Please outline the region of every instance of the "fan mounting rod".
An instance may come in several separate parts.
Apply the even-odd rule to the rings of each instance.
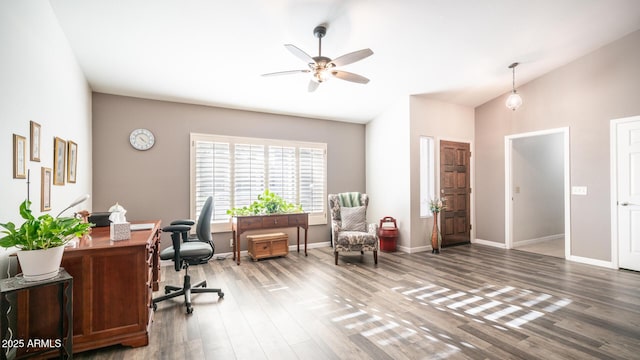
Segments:
[[[326,30],[327,30],[326,26],[322,25],[319,25],[315,27],[313,31],[315,37],[318,38],[319,44],[318,56],[322,56],[321,53],[321,43],[322,39],[326,34]]]

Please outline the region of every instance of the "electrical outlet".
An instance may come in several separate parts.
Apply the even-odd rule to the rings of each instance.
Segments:
[[[571,191],[572,195],[587,195],[587,187],[585,186],[572,186],[572,190]]]
[[[233,248],[234,245],[233,240],[234,239],[229,239],[229,244],[230,248]]]

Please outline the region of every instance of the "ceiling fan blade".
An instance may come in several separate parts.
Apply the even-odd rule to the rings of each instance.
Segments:
[[[346,54],[339,57],[331,61],[332,64],[337,67],[346,65],[363,59],[373,54],[373,51],[368,48]]]
[[[348,81],[357,83],[366,84],[370,81],[369,79],[360,75],[344,71],[334,70],[335,71],[331,71],[331,74],[336,77],[340,79]]]
[[[304,61],[305,63],[310,64],[314,64],[315,62],[312,57],[302,50],[295,46],[291,44],[285,44],[284,46],[293,54],[297,57]]]
[[[308,92],[313,92],[318,88],[320,84],[317,82],[313,80],[310,80],[308,87]]]
[[[301,73],[308,73],[311,71],[306,69],[304,70],[296,70],[284,71],[269,73],[263,74],[260,76],[270,76],[285,75]]]

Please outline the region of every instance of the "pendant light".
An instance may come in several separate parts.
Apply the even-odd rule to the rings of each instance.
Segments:
[[[517,62],[510,64],[509,68],[512,69],[512,91],[507,100],[506,101],[506,106],[510,109],[514,111],[518,109],[522,104],[522,99],[515,89],[515,68],[520,64]]]

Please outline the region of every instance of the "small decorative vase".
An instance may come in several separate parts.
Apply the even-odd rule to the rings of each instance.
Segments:
[[[439,254],[440,246],[440,240],[439,242],[440,235],[437,223],[438,219],[438,213],[434,211],[433,216],[434,214],[433,221],[433,227],[431,237],[432,253]]]

